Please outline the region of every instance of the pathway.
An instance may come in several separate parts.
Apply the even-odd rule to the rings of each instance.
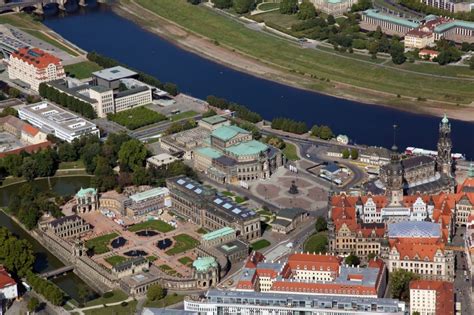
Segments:
[[[114,306],[119,305],[123,302],[130,302],[134,300],[134,298],[132,297],[130,297],[126,299],[118,302],[103,304],[88,307],[80,308],[75,308],[70,311],[70,313],[75,312],[76,312],[80,314],[84,314],[84,310],[85,311],[96,309],[104,308],[104,306]]]

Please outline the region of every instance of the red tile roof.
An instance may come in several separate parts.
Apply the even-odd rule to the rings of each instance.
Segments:
[[[11,57],[14,57],[34,66],[34,67],[42,69],[46,67],[51,64],[59,65],[62,60],[55,56],[45,52],[38,48],[28,48],[24,47],[19,49],[11,54]]]
[[[14,279],[10,277],[9,273],[2,267],[0,267],[0,289],[1,289],[14,285],[16,285],[16,283]]]
[[[32,136],[36,136],[38,134],[39,130],[39,129],[36,128],[29,124],[25,124],[22,129],[25,132],[31,135]]]
[[[342,263],[342,258],[336,256],[328,255],[309,254],[303,253],[297,253],[291,254],[288,258],[288,263],[292,271],[293,270],[325,270],[334,272],[338,273],[340,264]]]
[[[451,282],[428,280],[414,280],[410,282],[410,290],[432,290],[436,291],[436,315],[454,315],[454,286]]]

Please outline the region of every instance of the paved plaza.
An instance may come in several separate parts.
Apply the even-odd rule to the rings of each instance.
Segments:
[[[316,210],[327,205],[327,194],[322,185],[312,180],[310,176],[311,175],[294,173],[284,168],[279,168],[276,173],[271,176],[271,178],[264,181],[257,181],[250,184],[250,191],[254,194],[280,208],[294,208],[292,207],[302,208],[306,210]],[[289,191],[293,181],[294,181],[298,189],[298,194],[291,194]]]

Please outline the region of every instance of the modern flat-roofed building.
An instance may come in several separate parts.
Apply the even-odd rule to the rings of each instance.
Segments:
[[[117,92],[114,96],[114,111],[118,112],[145,105],[152,104],[152,92],[150,88],[146,86],[141,86],[135,88]]]
[[[194,153],[195,149],[202,146],[204,142],[208,140],[210,135],[210,130],[203,127],[198,127],[192,129],[186,130],[178,133],[165,136],[160,138],[160,144],[161,148],[169,152],[170,154],[182,156],[185,159],[189,160],[194,158]]]
[[[89,121],[77,115],[51,103],[46,101],[41,101],[43,102],[27,105],[19,109],[18,112],[20,118],[27,121],[47,133],[51,134],[60,139],[68,142],[72,142],[75,139],[85,135],[93,135],[99,137],[100,133],[96,125]]]
[[[202,119],[198,121],[198,125],[211,131],[213,131],[218,128],[222,126],[229,126],[230,124],[230,120],[229,120],[224,117],[220,115],[214,115],[214,116],[202,118]]]
[[[382,32],[389,35],[396,35],[402,37],[410,31],[418,27],[420,23],[411,21],[395,16],[380,13],[378,10],[373,9],[369,9],[361,13],[362,18],[360,24],[361,29],[368,31],[375,31],[380,26]]]
[[[60,59],[50,54],[45,52],[38,48],[21,48],[11,54],[8,63],[8,70],[9,78],[13,80],[16,79],[27,83],[32,90],[38,91],[40,83],[65,78],[65,73]]]
[[[146,166],[149,167],[151,166],[159,168],[164,167],[168,167],[166,166],[174,162],[179,160],[178,158],[174,156],[167,153],[160,153],[162,154],[155,155],[146,159]]]
[[[310,292],[299,294],[256,292],[217,290],[212,289],[208,291],[203,298],[195,297],[187,297],[184,302],[184,307],[185,311],[190,311],[209,314],[234,314],[236,309],[243,313],[266,314],[304,314],[308,313],[322,315],[364,315],[368,314],[377,315],[402,315],[406,314],[406,303],[393,299],[356,297],[348,296],[324,295],[314,295]]]
[[[297,225],[301,224],[308,216],[308,212],[302,209],[296,208],[289,208],[280,210],[277,214],[275,219],[272,223],[272,231],[284,234],[286,234],[295,229]]]
[[[105,69],[97,71],[92,73],[94,85],[102,86],[114,89],[118,89],[120,85],[120,80],[127,78],[134,78],[138,76],[137,73],[121,66],[116,66],[114,67]]]
[[[157,211],[162,209],[171,205],[171,201],[169,195],[169,189],[162,187],[158,187],[134,194],[129,196],[131,202],[126,208],[126,215],[129,217],[135,217],[144,215],[153,211]]]
[[[410,306],[411,314],[417,312],[421,315],[455,315],[454,290],[454,286],[451,282],[427,280],[412,280],[409,285],[410,293]]]
[[[311,0],[311,2],[315,7],[317,9],[329,15],[338,16],[342,16],[342,15],[350,10],[353,4],[357,4],[358,0]]]
[[[186,217],[196,224],[210,230],[216,230],[225,227],[232,227],[237,231],[237,235],[248,241],[259,238],[261,234],[260,218],[257,213],[242,206],[237,204],[228,198],[219,194],[214,190],[206,187],[189,178],[182,176],[166,179],[167,186],[170,191],[171,200],[172,204],[171,209],[180,215]]]

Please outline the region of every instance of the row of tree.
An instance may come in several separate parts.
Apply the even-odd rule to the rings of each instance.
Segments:
[[[176,84],[168,82],[163,83],[155,77],[141,71],[133,69],[134,71],[138,73],[138,80],[139,80],[145,83],[156,87],[167,92],[175,97],[178,93],[179,95],[179,90]],[[96,52],[89,52],[87,55],[88,60],[96,63],[102,67],[107,68],[118,66],[122,66],[127,67],[116,60],[102,55]]]
[[[168,135],[172,134],[191,129],[196,127],[197,125],[196,121],[193,119],[188,119],[190,120],[186,120],[184,123],[180,122],[175,122],[171,124],[171,126],[166,129],[165,134]]]
[[[244,14],[249,12],[256,8],[256,4],[257,4],[255,0],[214,0],[213,2],[215,7],[221,9],[226,9],[233,8],[236,13],[239,14]]]
[[[27,276],[27,280],[28,282],[34,290],[46,298],[50,302],[54,305],[59,306],[63,304],[65,299],[65,296],[63,292],[60,288],[50,281],[44,279],[31,272]]]
[[[232,111],[234,111],[237,118],[245,120],[254,123],[260,122],[263,118],[259,114],[250,110],[243,105],[231,102],[223,98],[216,97],[216,96],[211,95],[206,98],[209,105],[215,107],[222,109],[226,109]]]
[[[41,83],[39,86],[39,94],[43,97],[69,109],[87,118],[92,119],[96,118],[97,116],[91,104],[78,99],[74,97],[62,92],[46,83]]]
[[[350,150],[346,148],[342,151],[342,157],[343,159],[347,159],[351,158],[353,160],[357,160],[359,156],[359,151],[357,149],[353,148]]]
[[[297,121],[292,119],[286,118],[274,118],[271,123],[272,130],[273,129],[280,130],[297,134],[303,134],[307,132],[308,132],[308,128],[305,122],[301,121]]]
[[[8,176],[23,177],[27,180],[32,180],[37,177],[48,177],[54,175],[59,165],[59,157],[55,150],[50,148],[47,148],[31,154],[23,151],[19,154],[12,154],[6,156],[0,160],[0,173],[4,177]]]
[[[334,136],[334,134],[330,127],[329,127],[325,125],[317,126],[319,125],[314,125],[311,129],[310,134],[311,136],[325,140],[329,140],[333,138]]]
[[[297,14],[297,18],[301,20],[306,20],[315,18],[318,14],[314,6],[311,2],[307,0],[303,0],[299,6],[297,0],[281,0],[279,8],[280,13],[285,14]]]

